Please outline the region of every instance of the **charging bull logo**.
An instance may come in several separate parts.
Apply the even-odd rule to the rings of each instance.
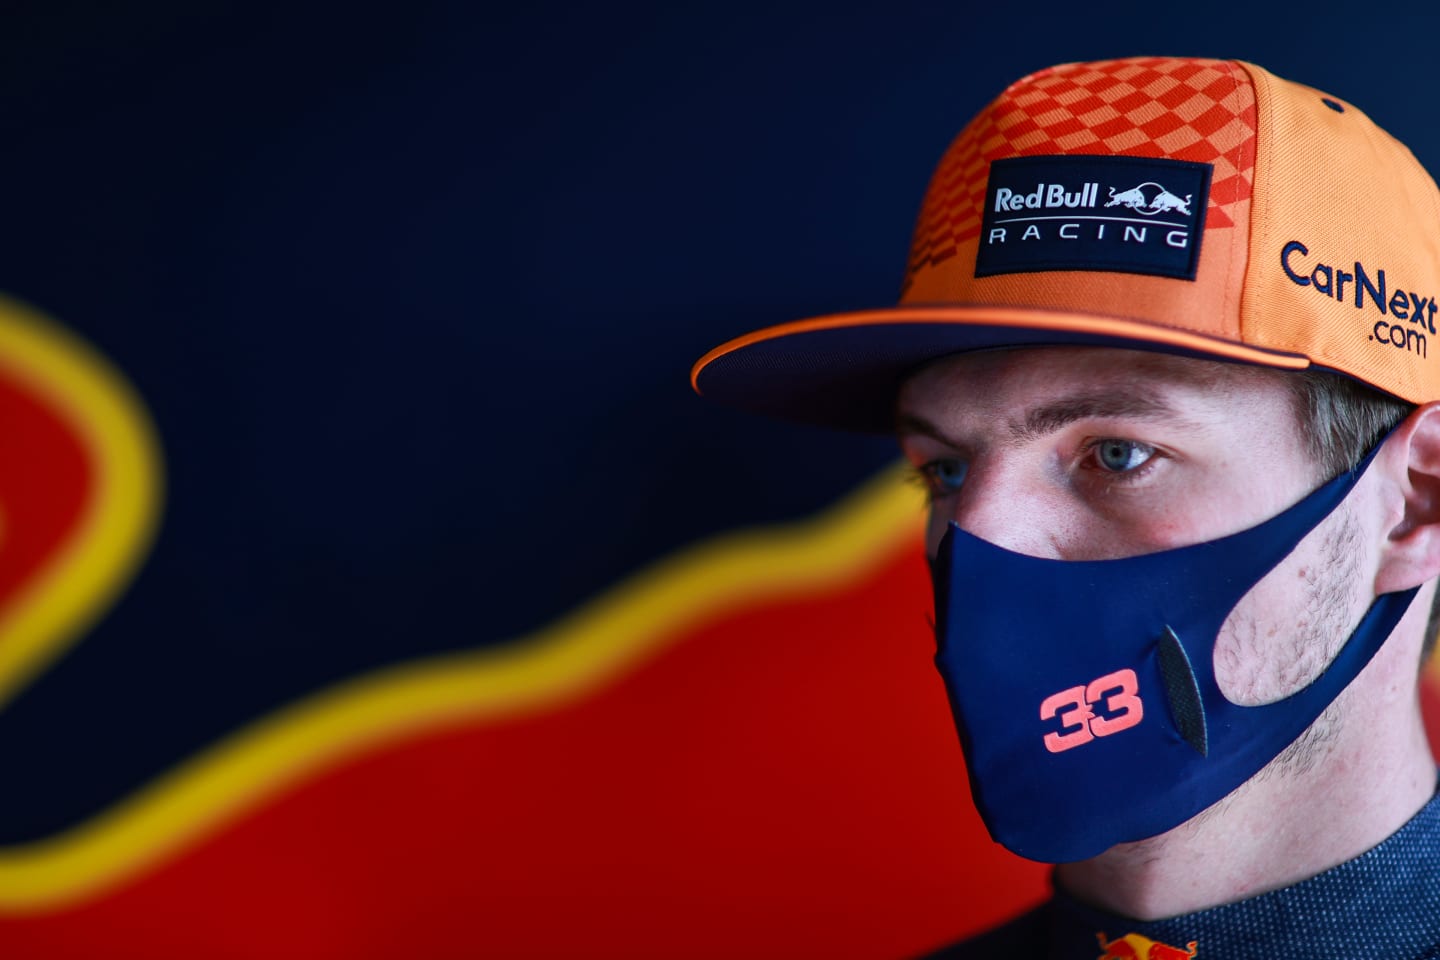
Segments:
[[[1141,215],[1152,216],[1162,213],[1174,211],[1187,216],[1191,215],[1190,204],[1193,195],[1186,195],[1183,200],[1159,184],[1152,181],[1148,181],[1118,193],[1113,188],[1109,188],[1110,199],[1104,207],[1124,206]]]
[[[1097,939],[1103,952],[1097,960],[1185,960],[1196,956],[1197,941],[1191,941],[1182,949],[1156,942],[1137,934],[1129,934],[1112,941],[1107,941],[1103,933],[1097,933]]]

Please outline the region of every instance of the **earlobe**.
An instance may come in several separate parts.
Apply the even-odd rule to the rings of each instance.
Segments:
[[[1440,575],[1440,403],[1429,403],[1414,410],[1390,437],[1382,457],[1390,466],[1388,473],[1401,501],[1398,521],[1392,524],[1376,580],[1376,593],[1387,593],[1418,586]]]

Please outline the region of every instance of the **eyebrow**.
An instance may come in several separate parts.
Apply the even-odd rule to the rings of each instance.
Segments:
[[[1172,406],[1156,395],[1139,392],[1111,393],[1081,393],[1049,401],[1007,421],[1008,442],[1028,442],[1057,431],[1074,422],[1092,418],[1125,418],[1151,420],[1168,419],[1186,423],[1184,417]],[[897,417],[896,434],[918,434],[928,436],[958,449],[965,446],[947,435],[931,422],[915,414],[902,411]]]
[[[1095,418],[1125,418],[1150,420],[1179,419],[1179,414],[1173,407],[1157,396],[1146,393],[1086,393],[1060,398],[1025,411],[1023,416],[1010,419],[1007,424],[1013,442],[1028,442],[1057,431],[1079,420]]]

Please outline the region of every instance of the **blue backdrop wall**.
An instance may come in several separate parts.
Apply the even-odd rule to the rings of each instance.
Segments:
[[[164,452],[165,494],[157,540],[134,582],[89,634],[0,710],[0,756],[10,788],[0,790],[0,845],[32,842],[77,824],[239,725],[338,679],[434,652],[498,644],[541,626],[644,565],[712,533],[807,514],[831,502],[894,458],[888,441],[827,435],[714,409],[688,391],[689,364],[718,341],[765,324],[895,299],[911,226],[932,165],[962,124],[1012,78],[1054,62],[1154,52],[1240,57],[1350,99],[1440,170],[1433,39],[1440,13],[1398,5],[1308,4],[1239,9],[1147,4],[935,4],[898,0],[883,4],[295,4],[181,3],[9,5],[0,15],[0,131],[0,288],[84,336],[129,377],[154,419]]]

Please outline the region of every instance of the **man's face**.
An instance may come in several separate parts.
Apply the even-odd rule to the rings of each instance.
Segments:
[[[1047,347],[965,354],[939,361],[913,376],[902,388],[897,411],[901,445],[932,497],[926,544],[932,555],[951,520],[974,535],[1016,553],[1066,560],[1096,560],[1139,555],[1211,540],[1254,526],[1300,500],[1324,480],[1300,438],[1292,396],[1279,372],[1136,351],[1079,347]],[[1374,491],[1363,481],[1349,499],[1250,592],[1227,620],[1216,647],[1217,678],[1227,698],[1246,704],[1271,702],[1307,684],[1328,663],[1370,603],[1380,524],[1378,510],[1355,510]]]

